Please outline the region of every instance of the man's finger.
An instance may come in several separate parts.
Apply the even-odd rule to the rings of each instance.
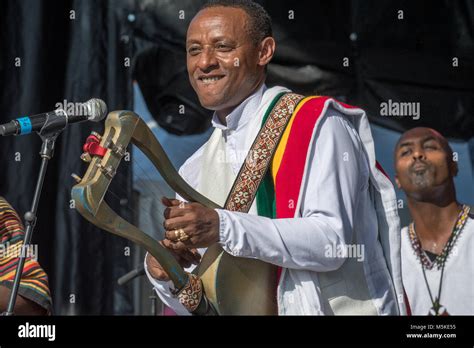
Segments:
[[[171,249],[171,245],[170,247],[171,241],[167,239],[162,239],[164,240],[160,241],[160,245],[161,244],[165,247],[169,249]]]
[[[170,241],[169,246],[170,249],[178,251],[180,250],[184,250],[189,248],[189,246],[182,242],[178,241],[179,242]]]
[[[191,264],[195,264],[199,262],[200,260],[200,256],[198,253],[199,257],[195,254],[189,250],[184,250],[180,251],[176,251],[180,253],[180,257],[181,257],[185,260],[191,263]]]
[[[189,212],[191,210],[187,208],[182,208],[175,206],[171,206],[173,207],[169,207],[165,208],[163,215],[165,218],[166,219],[182,216]]]
[[[163,226],[166,231],[166,233],[170,233],[174,237],[175,230],[181,230],[189,236],[191,235],[188,231],[189,227],[188,227],[191,223],[192,222],[187,219],[182,217],[178,217],[176,218],[168,219],[164,220],[163,225]],[[177,238],[167,238],[172,240],[176,240]],[[179,231],[177,236],[178,237],[179,237]]]
[[[147,264],[147,268],[151,276],[156,279],[162,281],[168,281],[169,277],[167,273],[163,270],[161,266],[156,259],[149,254],[148,254],[146,262]]]
[[[194,260],[196,260],[197,262],[201,262],[200,261],[202,257],[200,253],[199,253],[197,249],[189,249],[189,251],[193,256]]]
[[[178,242],[182,242],[187,245],[188,245],[190,240],[193,235],[191,231],[187,228],[186,227],[182,227],[180,228],[174,228],[170,230],[167,229],[165,232],[165,238],[173,242],[174,243]],[[176,227],[181,226],[183,226],[182,222],[181,224],[177,224],[175,225]]]
[[[184,202],[181,201],[176,199],[164,197],[162,197],[162,202],[165,206],[169,207],[174,206],[178,206],[183,205]]]
[[[183,267],[185,269],[191,267],[192,263],[192,262],[189,261],[184,259],[181,259],[179,262],[182,268]]]
[[[180,236],[179,230],[177,229],[173,229],[175,230],[166,230],[165,233],[165,238],[171,242],[176,242],[179,240]],[[170,247],[171,249],[171,246]]]
[[[196,264],[200,262],[201,258],[201,256],[197,250],[195,249],[176,249],[171,246],[174,242],[173,242],[168,239],[164,239],[159,243],[161,244],[165,247],[171,250],[171,251],[179,261],[182,259],[191,262],[192,264]]]
[[[169,281],[170,279],[167,273],[163,270],[156,270],[153,269],[149,270],[151,276],[156,279],[160,281]]]

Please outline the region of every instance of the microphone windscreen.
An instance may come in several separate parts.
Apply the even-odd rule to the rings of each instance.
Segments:
[[[106,103],[102,100],[97,98],[93,98],[88,101],[84,104],[88,113],[88,118],[90,121],[97,122],[102,121],[107,115],[107,108]]]

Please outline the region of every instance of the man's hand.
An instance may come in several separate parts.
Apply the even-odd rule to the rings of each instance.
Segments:
[[[201,257],[199,253],[196,249],[192,249],[174,250],[170,248],[170,242],[166,240],[159,243],[169,250],[177,260],[180,265],[184,268],[187,268],[191,266],[191,264],[196,264],[200,262]],[[147,268],[152,277],[158,280],[162,281],[166,281],[170,280],[169,276],[156,259],[150,254],[148,254],[146,260]]]
[[[165,221],[163,225],[166,231],[165,237],[170,243],[171,248],[177,250],[184,250],[188,248],[201,248],[208,247],[219,241],[219,217],[217,212],[213,209],[208,208],[198,203],[185,203],[174,199],[170,199],[163,197],[162,202],[167,207],[164,212]]]

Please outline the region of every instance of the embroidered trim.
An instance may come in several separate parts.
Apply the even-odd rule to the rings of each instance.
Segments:
[[[199,277],[193,274],[189,274],[189,280],[185,287],[182,288],[176,295],[180,303],[191,313],[195,311],[199,305],[201,301],[203,293],[203,287],[202,282]]]
[[[418,238],[416,234],[413,221],[409,226],[409,238],[416,255],[424,267],[431,270],[436,264],[438,271],[446,261],[448,257],[450,252],[459,236],[467,220],[470,210],[470,206],[464,205],[460,212],[455,226],[452,233],[441,254],[437,256],[433,263],[426,254],[422,248],[421,243]]]
[[[224,208],[231,211],[248,212],[255,198],[258,188],[264,177],[270,164],[279,142],[289,120],[298,104],[305,96],[292,93],[286,93],[278,102],[274,107],[265,123],[256,138],[247,156],[233,185],[226,202]]]

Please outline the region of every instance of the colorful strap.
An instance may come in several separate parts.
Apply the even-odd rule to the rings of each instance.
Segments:
[[[253,143],[228,196],[224,208],[231,211],[248,212],[255,198],[258,189],[264,178],[272,161],[273,156],[289,121],[294,111],[299,103],[304,97],[300,95],[292,93],[282,93],[275,98],[269,108],[270,112],[265,115],[266,120]]]

